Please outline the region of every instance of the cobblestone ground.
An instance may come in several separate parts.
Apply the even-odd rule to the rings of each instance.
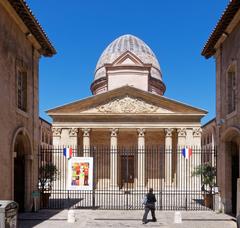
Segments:
[[[174,211],[156,211],[157,222],[151,222],[151,215],[148,216],[149,222],[144,225],[141,220],[144,211],[135,210],[125,211],[109,210],[79,210],[75,210],[76,222],[74,223],[68,223],[67,218],[68,210],[42,210],[36,213],[24,213],[19,215],[19,228],[27,228],[31,227],[42,228],[58,228],[77,227],[92,228],[99,227],[103,228],[112,227],[116,228],[121,227],[130,227],[134,228],[139,227],[152,227],[173,228],[175,227],[184,228],[237,228],[235,218],[224,214],[218,214],[214,212],[210,211],[185,211],[181,212],[182,220],[182,224],[174,224]]]

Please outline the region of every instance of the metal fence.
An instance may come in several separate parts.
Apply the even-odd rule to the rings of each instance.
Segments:
[[[39,186],[41,193],[41,208],[59,209],[60,208],[84,208],[107,209],[143,209],[142,200],[150,187],[152,187],[157,200],[156,205],[156,210],[207,210],[211,209],[213,205],[206,205],[205,199],[211,190],[208,185],[204,185],[204,175],[193,175],[194,171],[201,169],[205,166],[216,172],[216,162],[217,154],[215,148],[198,148],[194,147],[189,150],[189,157],[183,153],[183,148],[172,149],[161,146],[150,146],[143,148],[134,147],[128,148],[111,148],[107,146],[94,146],[88,149],[78,148],[67,146],[72,149],[72,157],[93,157],[93,185],[91,190],[69,190],[68,186],[72,181],[68,182],[69,174],[69,169],[68,164],[72,158],[67,158],[63,153],[64,147],[43,147],[39,149]],[[213,175],[213,185],[216,185],[215,172]],[[82,185],[88,184],[83,181]],[[78,178],[77,182],[80,186]]]

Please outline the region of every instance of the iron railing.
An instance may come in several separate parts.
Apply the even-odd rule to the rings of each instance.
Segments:
[[[142,200],[149,188],[153,188],[157,200],[156,205],[156,209],[161,210],[209,210],[204,201],[204,196],[207,192],[207,186],[203,186],[201,176],[194,176],[192,175],[195,168],[202,164],[207,163],[216,168],[216,163],[217,153],[215,148],[206,147],[202,148],[192,147],[192,154],[187,160],[182,153],[182,148],[173,149],[162,146],[147,146],[144,148],[133,147],[129,148],[111,148],[107,146],[93,146],[87,149],[76,147],[67,146],[67,148],[72,148],[72,157],[80,157],[87,156],[93,158],[93,186],[91,190],[68,190],[68,164],[71,158],[67,159],[63,154],[63,147],[41,147],[39,150],[39,169],[47,164],[52,164],[57,168],[58,174],[56,179],[47,181],[45,190],[41,189],[43,195],[47,193],[50,199],[41,203],[41,208],[88,208],[111,209],[143,209]],[[41,173],[38,178],[43,178]]]

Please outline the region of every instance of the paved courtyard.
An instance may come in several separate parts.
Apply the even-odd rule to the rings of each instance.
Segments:
[[[150,222],[151,215],[149,213],[149,222],[145,225],[142,224],[141,219],[144,211],[138,210],[118,210],[93,210],[79,209],[75,211],[76,219],[76,223],[68,223],[67,218],[68,210],[42,210],[36,213],[24,213],[19,215],[19,228],[27,228],[31,227],[42,228],[53,228],[82,227],[87,228],[104,227],[127,227],[131,228],[142,227],[153,227],[172,228],[172,227],[187,228],[237,228],[235,218],[224,214],[218,214],[214,212],[210,211],[185,211],[181,212],[182,218],[182,224],[174,224],[174,211],[156,211],[157,222]]]

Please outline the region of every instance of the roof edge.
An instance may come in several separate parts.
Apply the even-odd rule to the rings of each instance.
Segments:
[[[103,97],[108,96],[109,93],[113,93],[116,94],[120,91],[125,91],[123,92],[127,93],[131,91],[135,91],[135,92],[144,94],[147,96],[151,96],[156,98],[160,98],[167,102],[170,102],[168,101],[175,103],[175,104],[185,106],[186,108],[190,108],[198,112],[197,114],[204,116],[208,113],[208,111],[187,104],[173,99],[167,98],[167,97],[155,94],[133,87],[126,85],[109,91],[100,94],[87,97],[86,98],[75,101],[59,106],[50,109],[45,111],[48,115],[49,115],[54,112],[58,109],[60,109],[69,105],[73,105],[78,103],[79,102],[83,102],[90,99],[95,99],[98,97]],[[137,95],[136,93],[135,95]]]
[[[41,54],[46,57],[50,57],[57,53],[54,47],[48,38],[47,35],[38,21],[27,4],[25,0],[8,0],[8,1],[18,15],[29,30],[39,43],[41,47]]]
[[[222,35],[237,13],[240,8],[240,0],[231,0],[222,14],[222,15],[217,24],[212,32],[203,49],[201,53],[204,57],[208,59],[214,55],[216,51],[214,47]]]

